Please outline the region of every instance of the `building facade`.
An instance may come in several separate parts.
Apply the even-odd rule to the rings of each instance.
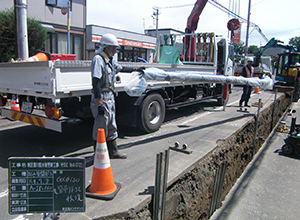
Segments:
[[[76,54],[76,60],[91,60],[95,54],[95,50],[99,47],[101,38],[104,34],[109,33],[114,34],[117,38],[120,45],[120,48],[117,53],[116,57],[118,61],[137,62],[141,61],[152,62],[154,61],[156,42],[156,29],[145,30],[145,34],[132,32],[127,30],[122,30],[96,25],[87,25],[87,8],[86,6],[87,0],[70,0],[70,54]],[[65,6],[67,6],[68,0],[26,0],[27,6],[27,16],[35,19],[41,22],[42,26],[46,28],[48,35],[45,44],[45,51],[48,52],[58,54],[67,54],[68,34],[68,21]],[[183,32],[171,29],[158,29],[159,33],[161,45],[163,44],[163,34],[179,34]],[[0,10],[14,8],[14,0],[1,0]]]
[[[53,53],[67,54],[67,34],[68,28],[67,21],[68,23],[67,14],[64,14],[65,6],[67,6],[67,0],[27,0],[27,16],[35,19],[40,21],[42,25],[47,29],[48,35],[47,39],[45,43],[45,51]],[[76,54],[77,59],[81,60],[85,58],[85,45],[86,13],[86,0],[70,0],[70,54]],[[14,0],[1,0],[0,9],[1,10],[9,9],[14,7]]]
[[[87,25],[86,30],[86,36],[87,41],[86,45],[87,49],[88,59],[92,59],[95,54],[95,50],[99,47],[101,38],[104,34],[108,33],[113,34],[117,37],[120,47],[117,54],[118,61],[137,62],[142,61],[153,62],[153,59],[155,48],[156,37],[146,35],[123,30],[120,30],[101,26],[93,25]]]

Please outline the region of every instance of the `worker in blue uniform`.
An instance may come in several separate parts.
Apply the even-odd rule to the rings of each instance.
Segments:
[[[117,73],[121,71],[124,72],[129,72],[136,71],[143,72],[144,67],[139,68],[135,68],[123,67],[113,60],[113,56],[114,56],[119,46],[117,39],[113,34],[104,34],[100,41],[100,48],[96,50],[96,55],[93,57],[91,66],[92,84],[93,89],[91,103],[91,109],[94,119],[93,132],[92,137],[95,142],[94,147],[94,151],[96,148],[96,143],[98,131],[99,128],[103,128],[105,132],[106,139],[109,155],[111,159],[125,159],[128,157],[126,155],[119,152],[117,145],[117,139],[118,135],[116,122],[115,95],[114,80]]]
[[[242,107],[243,101],[245,107],[251,107],[248,104],[249,100],[251,96],[252,86],[248,85],[244,85],[243,88],[243,93],[239,102],[239,106]],[[246,78],[252,78],[254,74],[254,67],[252,66],[253,60],[252,56],[247,59],[247,65],[245,65],[242,69],[242,73],[241,75]]]

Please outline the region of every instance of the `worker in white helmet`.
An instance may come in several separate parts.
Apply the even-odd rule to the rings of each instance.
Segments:
[[[91,67],[92,81],[93,91],[91,103],[91,109],[94,119],[93,132],[92,136],[95,142],[94,149],[95,151],[98,131],[99,128],[103,128],[105,131],[106,140],[110,158],[113,159],[125,159],[128,157],[124,154],[121,154],[118,150],[116,138],[118,137],[115,113],[114,84],[114,79],[116,74],[121,71],[124,72],[131,72],[135,70],[142,72],[144,68],[135,69],[126,67],[123,67],[113,60],[113,56],[114,56],[119,46],[117,39],[113,34],[104,34],[100,41],[100,48],[96,50],[97,54],[93,57]]]
[[[248,85],[244,85],[243,88],[243,93],[239,102],[239,106],[242,107],[243,101],[245,107],[251,107],[248,104],[248,102],[251,96],[252,87]],[[251,57],[250,56],[247,60],[247,65],[244,66],[242,70],[242,74],[241,75],[246,78],[252,78],[254,75],[254,67],[252,66],[253,62],[253,58]]]

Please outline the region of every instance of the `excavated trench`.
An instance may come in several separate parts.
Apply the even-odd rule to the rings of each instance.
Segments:
[[[256,117],[252,118],[242,127],[226,139],[218,142],[216,147],[186,170],[182,175],[168,185],[166,194],[165,217],[166,220],[177,219],[208,219],[209,217],[216,173],[221,163],[226,162],[226,169],[220,197],[220,203],[224,200],[226,196],[253,157],[253,151],[257,152],[264,142],[268,137],[291,103],[291,99],[289,95],[283,94],[276,100],[274,108],[274,103],[262,109],[259,116],[259,124],[257,132],[257,137],[263,137],[256,141],[255,150],[253,146],[255,134]],[[153,207],[153,201],[149,201],[141,206],[124,213],[120,213],[115,215],[98,218],[99,220],[118,219],[152,219]]]

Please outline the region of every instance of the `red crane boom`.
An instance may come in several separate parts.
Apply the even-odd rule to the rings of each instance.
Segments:
[[[187,25],[185,31],[185,33],[190,33],[194,32],[197,28],[199,19],[199,17],[201,14],[208,1],[209,0],[197,0],[189,17],[188,16]]]
[[[192,33],[197,29],[199,18],[208,0],[197,0],[189,17],[188,16],[187,25],[185,31],[186,34]],[[195,55],[195,37],[191,37],[187,35],[183,40],[185,44],[186,53],[185,54],[185,61],[194,61]]]

